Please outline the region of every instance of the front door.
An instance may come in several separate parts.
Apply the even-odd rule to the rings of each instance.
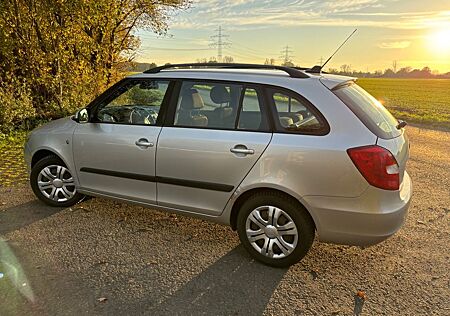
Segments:
[[[244,84],[232,84],[202,81],[184,81],[179,88],[179,98],[172,115],[172,125],[163,127],[159,139],[156,165],[158,182],[158,204],[169,207],[216,216],[222,212],[231,195],[257,161],[268,145],[272,137],[265,112],[262,95],[258,87]]]
[[[91,113],[90,122],[78,125],[73,137],[73,147],[75,163],[80,189],[150,203],[156,203],[155,155],[158,137],[161,130],[160,115],[167,103],[170,82],[162,80],[156,80],[130,79],[125,81],[101,101],[89,109]]]

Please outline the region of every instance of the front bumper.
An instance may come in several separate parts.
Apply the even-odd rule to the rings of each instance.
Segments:
[[[370,186],[361,196],[354,198],[315,196],[308,196],[304,197],[305,202],[312,213],[315,221],[320,241],[341,244],[363,246],[368,246],[379,243],[391,236],[400,229],[405,220],[410,203],[412,192],[412,184],[409,175],[405,172],[402,184],[399,191],[387,191]]]

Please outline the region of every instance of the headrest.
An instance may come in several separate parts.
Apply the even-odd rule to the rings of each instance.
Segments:
[[[203,108],[204,104],[203,99],[202,99],[200,94],[199,93],[196,89],[191,88],[183,91],[181,97],[181,101],[180,108],[186,110],[199,109]]]
[[[225,87],[221,85],[219,85],[213,87],[210,92],[210,97],[213,102],[217,104],[221,104],[230,102],[231,98],[229,93]]]
[[[290,126],[294,123],[292,118],[288,117],[279,117],[280,125],[281,123],[282,127],[286,128]]]

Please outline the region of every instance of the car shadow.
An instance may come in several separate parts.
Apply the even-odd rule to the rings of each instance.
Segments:
[[[232,250],[178,290],[171,296],[147,312],[152,315],[262,315],[274,291],[288,269],[273,268],[262,264],[250,258],[244,248],[240,245]]]
[[[57,207],[53,207],[49,206],[38,200],[34,200],[29,202],[5,209],[0,212],[0,235],[3,235],[31,224],[35,222],[57,213],[63,210],[65,208]]]

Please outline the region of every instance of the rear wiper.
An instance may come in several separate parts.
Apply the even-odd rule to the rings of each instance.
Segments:
[[[398,121],[399,123],[396,127],[399,131],[400,129],[405,127],[407,124],[405,121],[399,120]]]

